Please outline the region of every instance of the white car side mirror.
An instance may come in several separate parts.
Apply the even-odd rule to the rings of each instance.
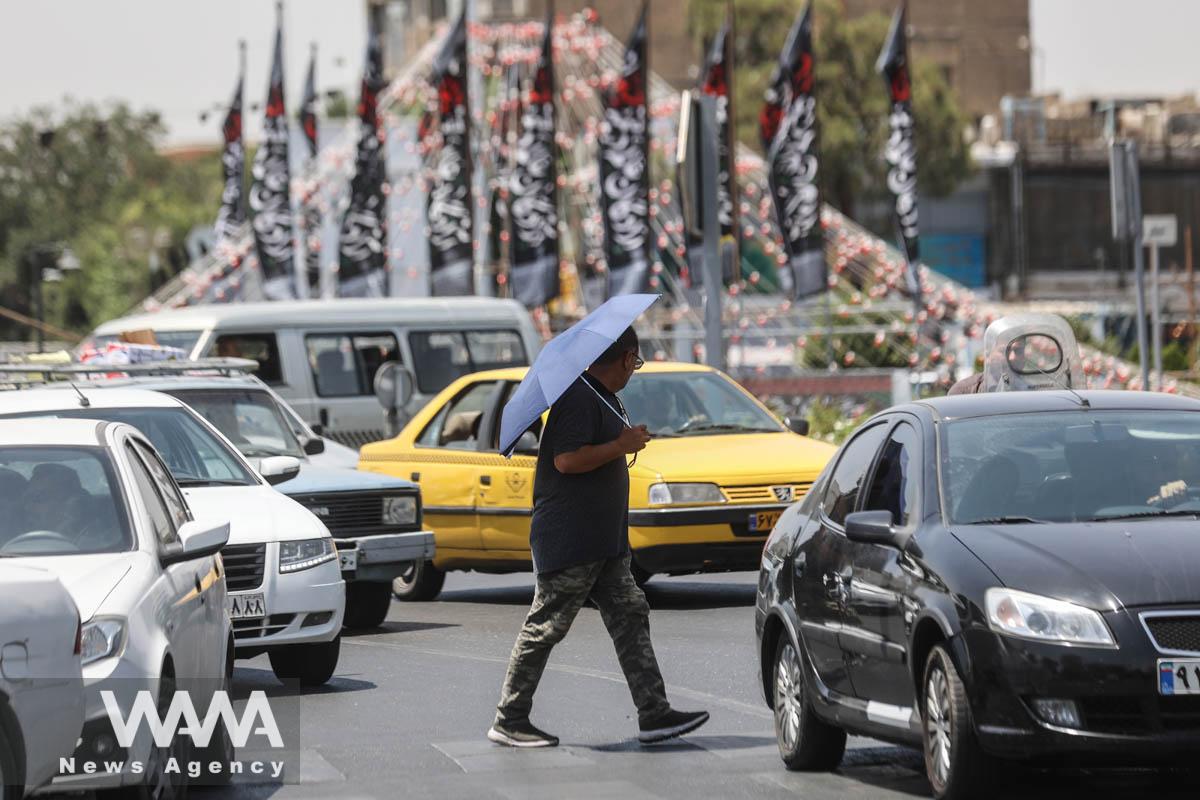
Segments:
[[[215,523],[208,521],[193,521],[182,524],[178,531],[182,546],[161,558],[164,566],[214,555],[220,551],[228,541],[230,533],[230,522]]]
[[[259,473],[269,484],[273,486],[286,481],[296,476],[301,468],[301,462],[297,458],[290,456],[271,456],[262,459],[259,466]]]

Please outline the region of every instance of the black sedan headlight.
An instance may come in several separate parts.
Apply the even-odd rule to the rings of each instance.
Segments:
[[[417,497],[413,495],[383,497],[382,516],[382,524],[392,526],[412,526],[417,524],[419,511]]]
[[[991,588],[984,594],[989,626],[998,633],[1025,639],[1061,644],[1113,648],[1118,647],[1106,623],[1097,611],[1070,602],[1005,588]]]

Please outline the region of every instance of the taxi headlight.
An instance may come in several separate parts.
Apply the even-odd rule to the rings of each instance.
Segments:
[[[125,624],[124,620],[117,618],[96,618],[82,625],[81,642],[81,664],[86,665],[105,658],[116,655],[120,652],[124,640]]]
[[[648,498],[649,505],[689,504],[694,503],[723,503],[725,499],[717,485],[710,483],[657,483],[650,486]]]
[[[279,553],[279,573],[291,573],[311,568],[336,558],[336,552],[331,538],[318,538],[305,540],[281,542]]]
[[[417,521],[417,499],[413,496],[395,496],[383,498],[382,523],[386,525],[414,525]]]
[[[1024,592],[1001,588],[989,588],[984,596],[989,625],[994,631],[1016,637],[1047,642],[1116,648],[1115,640],[1099,613],[1095,610],[1067,602]]]

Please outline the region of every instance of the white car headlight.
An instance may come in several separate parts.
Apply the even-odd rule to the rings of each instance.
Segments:
[[[1116,642],[1098,611],[1071,603],[1028,593],[1002,588],[989,588],[984,595],[989,626],[999,633],[1032,640],[1089,646],[1116,647]]]
[[[331,538],[318,538],[305,540],[281,542],[279,553],[279,572],[284,573],[290,573],[311,568],[336,558],[336,552]]]
[[[386,525],[414,525],[417,520],[417,498],[412,496],[383,497],[382,518],[382,523]]]
[[[124,644],[125,626],[124,620],[116,618],[97,618],[83,624],[81,636],[81,663],[85,665],[118,654]]]
[[[725,499],[717,485],[710,483],[659,483],[651,485],[649,490],[648,501],[650,505],[686,504],[695,503],[724,503]]]

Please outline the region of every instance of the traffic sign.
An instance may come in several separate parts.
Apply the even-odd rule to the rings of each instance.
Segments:
[[[1143,220],[1143,244],[1152,247],[1171,247],[1177,244],[1177,219],[1175,215],[1144,215]]]

